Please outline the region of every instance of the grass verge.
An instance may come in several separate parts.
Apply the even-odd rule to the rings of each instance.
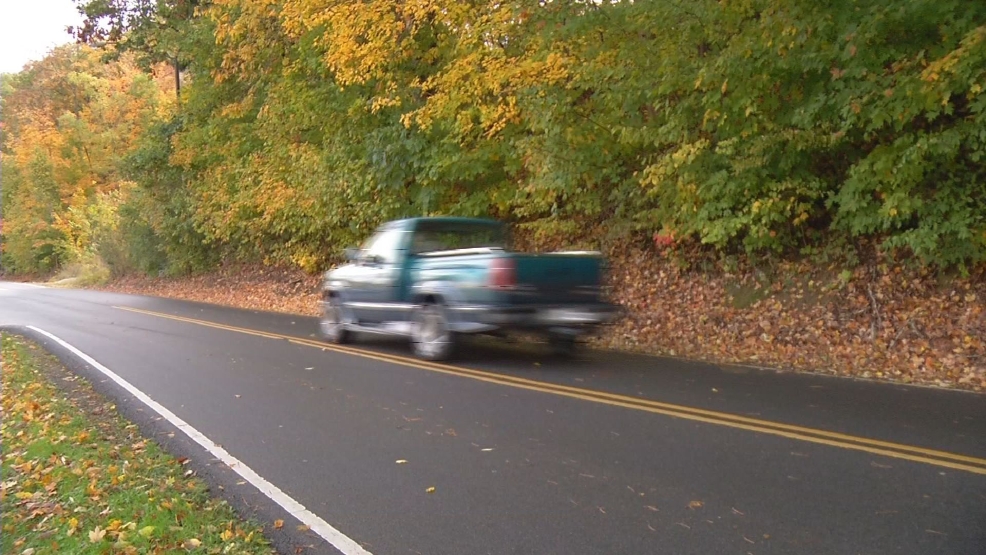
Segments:
[[[118,415],[113,404],[94,391],[88,383],[66,371],[56,359],[31,342],[9,335],[0,337],[0,359],[2,366],[2,488],[0,492],[2,519],[0,553],[36,555],[51,553],[94,554],[118,553],[129,554],[191,552],[214,554],[269,554],[273,552],[259,525],[242,521],[226,502],[210,497],[206,485],[154,442],[142,438],[136,426]],[[65,386],[54,387],[53,380],[61,381]]]

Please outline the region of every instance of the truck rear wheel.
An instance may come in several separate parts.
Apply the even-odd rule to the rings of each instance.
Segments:
[[[444,309],[440,305],[432,303],[423,306],[417,310],[414,319],[414,325],[412,333],[412,347],[415,355],[425,360],[434,361],[446,360],[451,356],[455,346],[455,335],[450,329],[448,320]]]

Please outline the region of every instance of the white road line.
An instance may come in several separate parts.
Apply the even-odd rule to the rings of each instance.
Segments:
[[[33,326],[27,327],[44,335],[62,346],[111,379],[131,394],[183,432],[190,438],[223,462],[235,472],[345,555],[371,555],[356,542],[326,522],[240,461],[199,431],[115,373],[70,344],[48,332]]]

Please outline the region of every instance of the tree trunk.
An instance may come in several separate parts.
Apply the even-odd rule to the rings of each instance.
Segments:
[[[174,80],[176,96],[176,99],[180,98],[180,90],[181,88],[179,62],[177,57],[173,58]]]

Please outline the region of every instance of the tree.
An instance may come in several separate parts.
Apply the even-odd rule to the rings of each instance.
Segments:
[[[57,48],[41,61],[31,63],[20,73],[4,78],[2,104],[4,139],[2,144],[4,184],[3,212],[6,259],[19,272],[44,272],[53,270],[64,263],[92,256],[97,248],[98,224],[91,216],[101,216],[91,208],[127,186],[120,170],[122,158],[133,146],[145,127],[162,111],[167,111],[168,100],[152,78],[141,70],[128,54],[111,63],[103,63],[98,52],[89,47],[73,45]]]
[[[138,53],[138,60],[146,69],[155,63],[166,62],[172,66],[174,73],[174,88],[176,96],[180,96],[181,84],[181,73],[186,67],[188,62],[183,35],[187,31],[189,22],[195,17],[202,0],[75,0],[79,11],[84,18],[82,25],[77,28],[70,28],[70,32],[81,42],[101,47],[113,47],[110,51],[117,55],[124,52]]]

